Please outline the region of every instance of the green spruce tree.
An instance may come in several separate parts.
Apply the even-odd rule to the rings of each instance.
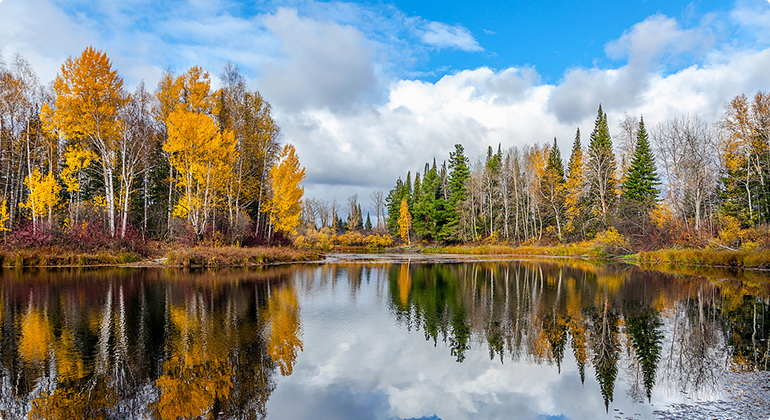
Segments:
[[[655,206],[658,195],[657,185],[660,185],[660,180],[657,174],[654,156],[650,146],[643,119],[640,121],[635,150],[626,180],[623,185],[622,192],[623,199],[627,202],[633,203],[633,206],[641,211],[646,211]]]

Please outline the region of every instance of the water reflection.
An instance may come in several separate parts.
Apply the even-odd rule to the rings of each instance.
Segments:
[[[208,417],[243,418],[262,418],[266,414],[265,405],[275,386],[273,375],[276,367],[284,375],[290,374],[298,353],[302,348],[296,292],[286,278],[289,272],[196,274],[153,270],[94,272],[48,272],[6,273],[0,298],[3,319],[2,336],[2,418],[24,418],[27,411],[31,419],[116,418],[156,418],[167,419]]]
[[[631,399],[651,401],[653,389],[658,381],[671,392],[706,398],[718,390],[725,368],[738,371],[767,370],[770,353],[767,337],[770,330],[768,291],[770,287],[766,279],[734,279],[660,274],[626,266],[599,267],[587,264],[477,263],[473,264],[416,265],[403,264],[390,270],[391,305],[399,322],[410,329],[420,329],[433,344],[443,341],[457,362],[462,362],[473,341],[488,348],[490,359],[521,361],[554,365],[559,372],[566,352],[571,349],[581,380],[585,381],[586,367],[592,367],[607,409],[615,396],[615,384],[619,377],[626,381]]]
[[[554,415],[566,418],[591,418],[630,404],[678,401],[687,397],[718,397],[724,370],[746,371],[769,370],[770,285],[764,277],[716,273],[663,274],[626,266],[599,267],[584,263],[489,262],[456,264],[327,265],[192,273],[172,270],[4,271],[0,291],[0,413],[4,419],[113,418],[230,418],[299,417],[376,418],[440,417],[444,418],[503,417],[522,404],[536,416]],[[542,395],[557,395],[564,403],[534,401],[521,387],[537,388]],[[589,408],[594,397],[602,413]],[[450,396],[455,401],[431,404]],[[400,367],[407,360],[415,361],[407,368]]]

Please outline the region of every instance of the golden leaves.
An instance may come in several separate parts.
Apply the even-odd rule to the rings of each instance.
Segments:
[[[25,180],[24,183],[29,190],[28,199],[22,206],[31,210],[34,218],[39,216],[51,210],[59,201],[59,186],[52,172],[47,173],[44,177],[36,167],[33,171]]]
[[[291,375],[299,352],[303,350],[303,344],[300,337],[301,333],[301,327],[299,315],[299,306],[294,288],[285,287],[275,292],[270,298],[268,306],[268,312],[270,319],[270,334],[267,351],[278,366],[283,376]]]
[[[410,241],[409,233],[412,227],[412,217],[409,211],[409,207],[406,199],[402,199],[400,209],[398,221],[401,239],[409,245]]]
[[[300,185],[305,178],[305,169],[301,167],[293,145],[289,144],[284,147],[276,165],[270,171],[273,194],[269,204],[270,219],[276,230],[296,235],[296,228],[299,224],[299,219],[301,211],[302,197],[304,193],[304,187]]]

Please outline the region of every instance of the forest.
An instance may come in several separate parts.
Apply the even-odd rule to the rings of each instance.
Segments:
[[[621,254],[670,247],[686,247],[752,251],[770,247],[770,93],[737,96],[726,104],[720,120],[713,124],[696,115],[681,115],[647,126],[643,116],[622,115],[613,138],[607,113],[599,105],[593,129],[585,141],[578,127],[569,156],[564,160],[557,142],[507,148],[489,146],[486,156],[469,157],[459,143],[444,162],[428,156],[425,166],[398,179],[390,192],[374,191],[366,218],[357,194],[348,198],[346,206],[316,198],[303,198],[305,172],[292,144],[280,145],[280,129],[272,117],[270,103],[257,91],[250,91],[238,67],[227,63],[220,75],[221,87],[213,90],[209,73],[196,66],[179,75],[168,69],[152,91],[141,82],[131,93],[105,53],[89,47],[78,57],[66,59],[53,83],[43,86],[31,66],[20,54],[0,63],[0,227],[6,247],[62,246],[136,250],[148,241],[189,244],[240,245],[293,244],[300,248],[330,249],[355,245],[378,249],[399,245],[505,244],[511,246],[580,244],[601,239]]]
[[[426,164],[422,171],[408,172],[404,180],[399,178],[385,200],[388,217],[387,229],[406,241],[435,241],[445,243],[486,242],[520,245],[573,243],[602,237],[607,242],[613,242],[626,252],[680,246],[754,250],[770,246],[768,231],[770,219],[770,94],[759,92],[752,99],[741,94],[726,104],[721,119],[713,125],[696,115],[675,116],[648,129],[642,116],[624,115],[620,120],[620,131],[613,140],[609,131],[608,116],[600,106],[586,147],[578,129],[565,167],[557,142],[507,149],[489,147],[486,157],[472,161],[466,156],[462,145],[456,145],[447,162]]]
[[[0,61],[0,186],[2,193],[0,224],[7,246],[21,247],[59,245],[99,248],[135,248],[150,239],[195,243],[200,237],[218,243],[260,244],[286,242],[298,224],[305,172],[292,144],[279,145],[280,130],[272,117],[270,104],[256,91],[249,91],[237,67],[228,63],[221,72],[221,89],[212,90],[210,74],[197,66],[178,76],[168,69],[152,92],[141,82],[132,93],[125,89],[123,80],[105,53],[89,47],[78,57],[67,59],[52,84],[43,87],[30,64],[18,54],[8,62]]]

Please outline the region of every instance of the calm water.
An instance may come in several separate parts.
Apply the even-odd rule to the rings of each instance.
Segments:
[[[770,329],[769,282],[760,275],[738,276],[723,272],[703,275],[663,274],[626,266],[597,267],[586,263],[487,262],[452,264],[364,264],[282,267],[272,269],[187,272],[161,269],[80,271],[3,271],[0,292],[0,418],[235,418],[308,419],[509,418],[538,419],[651,418],[653,411],[671,403],[722,397],[724,372],[766,370],[770,367],[768,340]]]

